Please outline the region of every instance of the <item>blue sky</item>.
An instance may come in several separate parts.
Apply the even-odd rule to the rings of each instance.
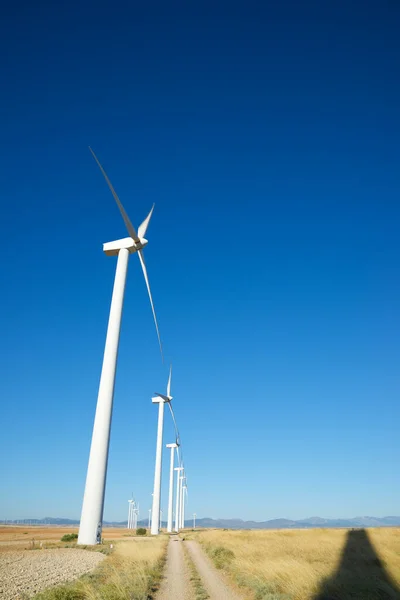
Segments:
[[[8,7],[1,28],[4,91],[1,97],[1,313],[2,351],[0,389],[2,407],[0,519],[53,516],[79,518],[116,260],[102,254],[102,243],[127,235],[113,199],[87,148],[92,145],[136,226],[156,202],[145,254],[168,364],[172,361],[174,405],[182,437],[189,484],[189,513],[213,517],[256,519],[398,514],[400,444],[398,435],[400,378],[399,193],[400,81],[399,5],[393,1],[301,2],[285,0],[279,3],[108,3],[28,4]],[[166,384],[167,364],[161,365],[150,308],[136,256],[130,258],[119,358],[104,518],[124,520],[132,490],[145,517],[151,501],[157,413],[150,396]],[[171,422],[166,419],[165,443],[173,441]],[[164,480],[167,484],[168,454],[164,456]],[[161,506],[167,510],[166,485]]]

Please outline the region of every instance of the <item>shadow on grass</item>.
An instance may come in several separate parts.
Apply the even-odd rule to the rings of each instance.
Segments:
[[[323,581],[319,591],[313,600],[400,600],[400,591],[396,584],[386,571],[384,564],[378,556],[365,530],[349,530],[337,571],[329,578]]]

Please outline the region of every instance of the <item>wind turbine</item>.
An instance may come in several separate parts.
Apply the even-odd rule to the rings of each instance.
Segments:
[[[127,528],[130,529],[131,529],[132,511],[132,504],[133,500],[129,499],[131,500],[128,500],[128,517]]]
[[[180,526],[179,524],[180,530],[184,528],[183,514],[184,508],[183,506],[184,502],[183,491],[183,487],[184,475],[182,475],[180,477],[180,506],[179,510],[180,518]],[[183,469],[183,474],[184,474],[184,470]]]
[[[167,530],[168,534],[172,532],[173,524],[173,494],[174,472],[174,454],[175,448],[179,448],[177,443],[173,443],[171,444],[167,444],[166,447],[171,449],[170,460],[170,468],[169,489],[168,512]]]
[[[160,526],[160,512],[161,490],[161,479],[162,457],[163,432],[164,410],[164,404],[172,401],[172,396],[170,395],[171,383],[172,367],[170,370],[167,386],[167,394],[165,395],[159,393],[154,397],[152,398],[152,402],[159,404],[157,437],[156,450],[155,473],[154,484],[152,514],[151,533],[153,535],[158,535]]]
[[[187,491],[186,476],[185,478],[185,482],[183,486],[182,508],[182,527],[184,530],[185,526],[185,503],[187,499]]]
[[[135,529],[137,528],[137,524],[139,512],[139,505],[132,497],[132,499],[128,501],[129,506],[128,517],[128,529]]]
[[[139,513],[139,503],[135,503],[134,516],[134,529],[136,530],[138,525]]]
[[[196,515],[197,517],[196,513],[193,513],[193,529],[197,528],[196,527]]]
[[[136,503],[133,497],[133,493],[132,492],[132,497],[128,502],[128,519],[127,528],[130,529],[134,528],[134,515],[136,504]]]
[[[116,202],[130,237],[103,244],[103,251],[108,256],[118,256],[115,278],[110,311],[105,348],[96,409],[82,510],[79,531],[78,544],[94,545],[101,542],[104,502],[108,457],[113,401],[118,350],[123,303],[129,255],[136,252],[140,261],[149,297],[161,353],[162,356],[161,340],[146,267],[143,254],[143,248],[148,242],[144,237],[152,215],[154,205],[136,232],[106,173],[91,148],[91,152],[101,171]]]
[[[179,533],[180,527],[180,494],[181,482],[181,478],[180,474],[183,469],[183,467],[177,467],[173,470],[177,471],[176,488],[176,498],[175,521],[175,531]]]
[[[186,478],[185,471],[183,471],[184,474],[182,478],[181,491],[181,503],[182,501],[181,508],[181,529],[185,529],[185,502],[187,498],[187,491]]]

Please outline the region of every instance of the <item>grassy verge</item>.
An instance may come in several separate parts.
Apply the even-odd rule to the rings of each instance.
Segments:
[[[339,598],[343,600],[358,598],[365,600],[380,600],[384,597],[400,597],[400,528],[390,528],[353,531],[334,529],[256,531],[206,531],[198,534],[198,540],[218,568],[222,569],[245,591],[249,591],[255,600],[314,600],[324,597]]]
[[[51,542],[45,542],[37,541],[33,539],[26,548],[28,550],[44,550],[64,548],[71,548],[83,550],[87,550],[95,552],[99,552],[108,555],[112,553],[112,548],[110,547],[116,543],[112,540],[107,540],[102,542],[104,543],[95,546],[77,545],[76,541],[66,542]]]
[[[85,575],[73,583],[48,589],[36,595],[35,600],[149,600],[153,597],[159,586],[166,557],[167,537],[159,536],[149,539],[137,539],[116,544],[115,550],[105,559],[99,567],[89,574]]]
[[[187,548],[183,541],[183,546],[184,550],[185,558],[190,574],[190,581],[192,585],[194,592],[195,596],[195,600],[206,600],[210,597],[203,585],[202,580],[192,559]]]

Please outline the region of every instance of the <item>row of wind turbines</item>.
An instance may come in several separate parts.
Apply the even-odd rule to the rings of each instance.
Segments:
[[[162,359],[163,351],[159,329],[143,253],[143,248],[149,243],[145,236],[153,211],[154,205],[136,232],[105,171],[91,148],[89,148],[106,181],[115,200],[128,232],[128,237],[103,244],[103,251],[108,256],[118,256],[106,338],[88,466],[78,539],[78,544],[93,545],[101,543],[108,458],[116,371],[123,304],[129,255],[137,252],[143,273],[152,311]],[[171,402],[171,379],[172,371],[170,367],[166,394],[157,393],[152,399],[153,404],[158,404],[158,421],[153,498],[151,514],[151,535],[158,535],[160,530],[160,517],[164,408],[168,404],[173,421],[176,437],[175,442],[165,445],[170,451],[169,494],[167,531],[172,533],[173,525],[174,474],[176,471],[175,523],[174,530],[178,531],[184,527],[185,517],[185,501],[187,497],[187,480],[182,456],[180,436]],[[128,529],[137,526],[138,507],[130,500],[128,520]],[[179,465],[175,468],[175,451]]]
[[[139,505],[133,498],[128,501],[129,510],[128,511],[128,515],[127,528],[133,530],[137,528],[138,519],[139,515]]]
[[[186,476],[183,461],[182,454],[180,450],[180,436],[172,406],[171,385],[172,368],[170,368],[166,394],[157,393],[152,399],[152,403],[159,404],[155,468],[153,499],[151,515],[151,535],[157,535],[160,529],[161,495],[162,454],[163,446],[164,408],[167,403],[168,404],[175,428],[175,434],[176,438],[175,443],[170,443],[165,446],[170,449],[169,497],[168,504],[168,512],[167,531],[172,533],[174,484],[174,471],[177,471],[176,484],[175,530],[177,532],[184,527],[185,503],[187,496],[187,489]],[[178,467],[174,466],[175,450],[177,454]]]

